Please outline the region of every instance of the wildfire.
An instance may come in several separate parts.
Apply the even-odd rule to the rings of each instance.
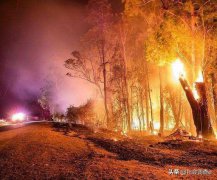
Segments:
[[[119,140],[117,138],[113,138],[113,141],[117,142]]]
[[[120,135],[127,136],[127,134],[126,130],[124,130],[120,133],[122,134]]]
[[[204,82],[203,77],[203,76],[202,72],[199,72],[198,79],[197,77],[196,82]]]
[[[197,91],[195,87],[195,83],[194,85],[194,89],[192,90],[194,97],[196,100],[200,99],[200,96],[199,96]],[[197,79],[196,78],[196,83],[205,81],[203,79],[202,71],[201,73],[200,71]]]
[[[175,79],[175,80],[179,80],[179,78],[185,76],[185,72],[183,63],[179,60],[181,59],[176,59],[176,61],[172,63],[172,67],[173,75]]]
[[[159,122],[155,122],[153,123],[154,129],[155,129],[159,130],[160,128],[160,123]]]
[[[137,118],[133,118],[132,124],[132,128],[136,130],[138,130],[140,125],[139,123],[139,119]]]
[[[200,139],[202,139],[203,137],[200,133],[198,137]]]
[[[198,94],[197,89],[196,91],[195,86],[193,90],[192,90],[194,98],[197,100],[201,99],[200,98],[200,96]]]
[[[155,129],[152,134],[155,135],[159,134],[158,133]]]
[[[200,133],[198,136],[198,140],[197,138],[196,142],[202,142],[203,141],[203,137]]]

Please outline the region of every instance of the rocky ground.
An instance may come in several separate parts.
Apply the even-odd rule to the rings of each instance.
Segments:
[[[143,136],[131,135],[126,136],[119,133],[102,130],[95,132],[82,126],[74,125],[70,131],[63,126],[42,123],[40,124],[34,124],[16,129],[0,132],[0,179],[217,179],[217,141],[203,141],[205,142],[189,141],[168,140],[155,136]]]

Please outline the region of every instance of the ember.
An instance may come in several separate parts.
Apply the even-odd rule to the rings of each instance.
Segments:
[[[117,142],[119,140],[117,138],[113,138],[113,141]]]

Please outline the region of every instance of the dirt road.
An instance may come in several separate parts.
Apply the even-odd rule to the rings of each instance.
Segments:
[[[104,148],[95,142],[90,140],[92,138],[87,138],[85,133],[73,131],[66,135],[64,132],[58,132],[48,124],[35,124],[20,128],[4,132],[0,132],[0,179],[165,179],[182,178],[184,177],[171,175],[168,172],[170,168],[180,168],[176,165],[172,166],[168,165],[161,167],[158,165],[145,163],[134,159],[125,160],[118,158],[118,152],[109,151],[109,148]],[[197,176],[198,178],[209,179],[216,179],[216,171],[214,168],[211,175],[201,176]]]

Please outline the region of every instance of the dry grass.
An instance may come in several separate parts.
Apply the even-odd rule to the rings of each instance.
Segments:
[[[175,141],[166,142],[153,136],[146,136],[139,139],[137,136],[129,138],[113,132],[102,132],[94,133],[87,128],[80,126],[74,126],[70,132],[66,133],[64,129],[60,128],[56,129],[47,124],[35,124],[21,128],[4,132],[0,132],[0,179],[172,179],[176,178],[180,179],[184,178],[189,179],[217,179],[217,146],[216,142],[206,142],[202,143]],[[168,169],[211,169],[212,175],[199,175],[177,176],[168,174]]]

